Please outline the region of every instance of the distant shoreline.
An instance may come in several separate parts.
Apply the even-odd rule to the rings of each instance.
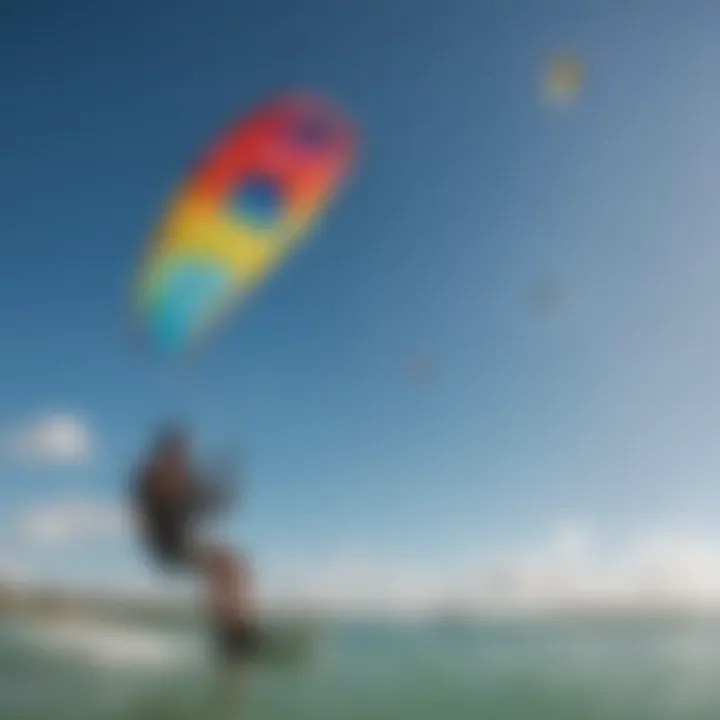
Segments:
[[[468,609],[439,608],[419,610],[360,607],[334,608],[301,606],[291,603],[281,605],[276,603],[268,606],[267,615],[274,617],[293,617],[333,619],[419,620],[449,627],[481,622],[605,623],[712,620],[720,621],[720,607],[691,607],[669,603],[664,605],[636,603],[536,608],[501,607]],[[193,601],[185,597],[177,601],[167,597],[135,596],[116,596],[107,591],[90,593],[66,588],[11,586],[0,584],[0,620],[6,617],[34,619],[53,619],[76,618],[128,622],[140,624],[183,626],[197,625],[203,623],[203,614]]]

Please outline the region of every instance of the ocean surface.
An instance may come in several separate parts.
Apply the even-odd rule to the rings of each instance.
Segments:
[[[242,718],[262,720],[480,720],[595,720],[720,719],[720,620],[633,620],[616,618],[608,620],[521,620],[464,622],[376,621],[330,622],[322,629],[314,656],[301,664],[220,671],[211,661],[202,635],[195,631],[166,631],[84,622],[65,625],[5,623],[0,629],[0,717],[11,719],[198,719]]]

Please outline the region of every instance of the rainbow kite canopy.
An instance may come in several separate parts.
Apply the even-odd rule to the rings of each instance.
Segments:
[[[234,126],[210,151],[171,202],[148,249],[136,286],[136,304],[146,336],[154,349],[170,353],[182,350],[204,333],[232,306],[239,303],[278,266],[303,238],[349,170],[354,156],[354,135],[349,125],[334,109],[317,97],[297,95],[277,99]]]

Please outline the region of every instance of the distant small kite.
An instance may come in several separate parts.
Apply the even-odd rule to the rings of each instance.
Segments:
[[[565,287],[559,278],[552,277],[548,276],[541,279],[531,288],[530,301],[531,307],[534,313],[541,317],[548,317],[560,310],[565,300]]]
[[[429,383],[435,379],[437,373],[435,365],[432,359],[427,355],[419,353],[415,353],[409,356],[407,363],[407,370],[408,376],[411,381],[420,385],[424,385]]]
[[[285,96],[265,105],[233,126],[212,148],[171,201],[150,244],[139,271],[135,289],[135,306],[145,337],[153,349],[167,353],[180,352],[205,333],[234,306],[241,304],[260,283],[287,258],[289,252],[298,244],[349,171],[354,156],[355,138],[349,123],[333,108],[315,96],[302,94]]]
[[[550,59],[544,71],[543,80],[543,97],[554,105],[568,105],[577,99],[583,87],[585,72],[582,62],[578,57],[570,55],[558,55]]]

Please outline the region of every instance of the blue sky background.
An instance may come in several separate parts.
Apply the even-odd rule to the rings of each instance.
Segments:
[[[495,3],[412,0],[327,2],[184,2],[5,2],[0,10],[0,167],[1,227],[0,296],[0,425],[10,428],[48,410],[74,411],[87,418],[100,443],[97,456],[83,468],[30,468],[6,456],[0,463],[0,515],[7,528],[30,507],[73,496],[113,502],[123,497],[126,474],[156,421],[178,414],[188,418],[210,450],[241,445],[249,459],[249,505],[230,520],[229,533],[258,553],[320,553],[342,545],[446,564],[476,548],[531,547],[553,522],[579,516],[600,528],[608,548],[627,529],[660,519],[712,531],[720,507],[718,422],[720,418],[720,284],[720,108],[718,8],[714,3]],[[222,331],[196,362],[184,368],[136,352],[128,338],[127,298],[137,256],[168,194],[197,155],[229,119],[279,90],[301,86],[323,91],[356,119],[363,145],[356,173],[307,244]],[[579,103],[563,112],[539,101],[539,78],[550,55],[568,50],[583,57],[587,77]],[[50,563],[57,572],[125,563],[126,552],[106,542]],[[530,300],[533,287],[547,277],[556,278],[564,293],[554,313],[539,318]],[[422,385],[409,378],[408,363],[416,353],[433,360],[438,377]]]

